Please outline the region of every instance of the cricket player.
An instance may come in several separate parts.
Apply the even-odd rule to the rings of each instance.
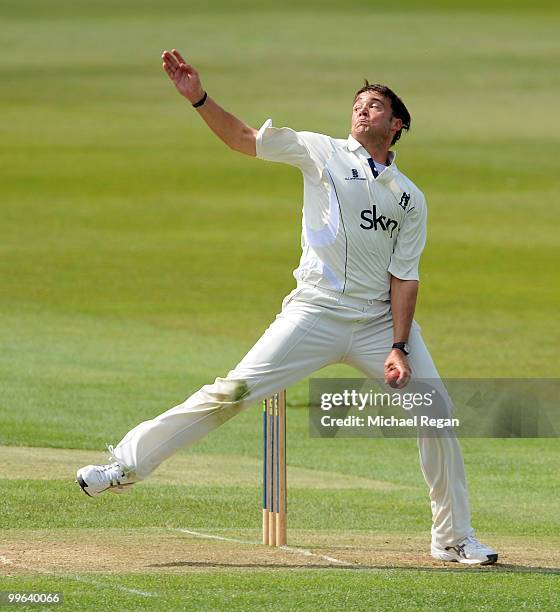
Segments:
[[[411,117],[403,101],[387,86],[367,83],[354,96],[351,118],[351,133],[347,139],[337,139],[321,134],[274,127],[270,118],[257,131],[226,111],[204,90],[198,71],[175,50],[163,52],[163,67],[178,92],[187,99],[217,137],[235,151],[261,159],[289,164],[301,170],[304,180],[301,261],[294,274],[298,286],[284,299],[280,313],[245,357],[226,376],[206,385],[179,405],[131,429],[116,447],[109,446],[113,463],[86,467],[77,471],[77,480],[84,492],[93,497],[105,491],[123,492],[150,475],[162,462],[178,450],[194,443],[240,412],[331,363],[346,363],[358,369],[368,378],[382,378],[401,389],[412,379],[441,379],[413,318],[419,282],[418,264],[426,239],[427,205],[422,191],[397,168],[393,146],[410,126]],[[421,468],[429,489],[432,510],[431,555],[438,559],[469,564],[491,564],[497,562],[498,553],[474,538],[462,454],[455,436],[426,437],[418,436]]]

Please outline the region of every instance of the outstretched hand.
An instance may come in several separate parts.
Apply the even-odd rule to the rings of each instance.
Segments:
[[[203,97],[204,93],[199,75],[196,69],[192,66],[188,64],[177,50],[175,48],[170,52],[166,50],[162,53],[163,67],[166,72],[180,94],[187,98],[191,103],[195,103]]]

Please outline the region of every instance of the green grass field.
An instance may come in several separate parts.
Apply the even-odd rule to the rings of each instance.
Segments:
[[[295,169],[238,156],[213,138],[161,71],[160,50],[177,46],[198,68],[211,95],[256,128],[271,116],[276,124],[344,137],[348,133],[351,98],[364,79],[388,83],[403,97],[413,116],[412,130],[397,147],[399,167],[425,191],[430,209],[429,242],[424,255],[417,319],[442,375],[449,377],[559,377],[558,281],[560,128],[554,118],[560,92],[560,10],[555,2],[377,1],[192,2],[26,0],[0,0],[0,128],[0,383],[0,590],[62,591],[66,609],[181,610],[201,609],[476,610],[559,609],[560,595],[558,440],[464,440],[474,524],[481,540],[500,548],[502,564],[487,568],[450,567],[429,558],[429,506],[413,440],[312,440],[307,433],[307,380],[289,389],[289,549],[276,551],[260,547],[261,412],[250,409],[174,459],[128,495],[87,499],[73,481],[76,467],[103,459],[105,443],[116,443],[133,425],[174,405],[233,366],[266,328],[294,283],[291,273],[299,258],[301,178]],[[333,366],[320,375],[356,376],[350,368]]]

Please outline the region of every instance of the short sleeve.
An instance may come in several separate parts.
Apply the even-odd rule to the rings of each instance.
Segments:
[[[297,132],[288,127],[277,128],[273,127],[272,120],[268,119],[258,131],[256,139],[256,156],[260,159],[288,164],[297,167],[307,174],[320,176],[323,168],[333,151],[331,140],[328,136],[311,132]]]
[[[423,194],[419,193],[415,199],[414,206],[406,215],[401,228],[398,234],[396,242],[390,261],[388,272],[394,276],[402,280],[419,280],[419,266],[420,258],[426,242],[427,232],[427,206]]]

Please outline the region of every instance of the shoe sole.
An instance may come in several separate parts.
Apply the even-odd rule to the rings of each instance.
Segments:
[[[492,554],[494,555],[489,555],[487,556],[488,560],[481,563],[481,565],[490,565],[496,563],[498,560],[498,554]]]

